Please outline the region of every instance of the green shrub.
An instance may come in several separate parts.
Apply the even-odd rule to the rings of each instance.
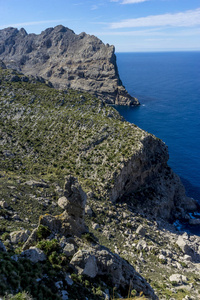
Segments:
[[[37,236],[39,240],[46,239],[51,233],[50,229],[48,227],[41,225],[39,225],[37,232]]]

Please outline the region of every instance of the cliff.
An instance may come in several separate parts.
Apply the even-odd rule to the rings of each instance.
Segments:
[[[41,76],[53,83],[54,87],[65,90],[71,88],[76,90],[89,92],[102,99],[107,103],[125,105],[139,105],[138,99],[130,96],[124,87],[119,77],[116,61],[116,57],[114,53],[114,46],[105,45],[97,37],[82,33],[77,35],[71,30],[61,25],[54,28],[48,28],[39,35],[31,34],[27,34],[24,29],[7,28],[0,31],[0,58],[7,66],[22,72],[27,75]]]

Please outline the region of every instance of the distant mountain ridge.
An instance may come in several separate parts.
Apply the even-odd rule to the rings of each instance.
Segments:
[[[39,35],[33,34],[28,34],[23,28],[19,30],[11,27],[0,30],[0,59],[5,63],[7,67],[16,69],[27,75],[41,76],[51,82],[55,88],[64,89],[72,88],[77,90],[89,92],[108,103],[112,104],[129,105],[139,105],[139,101],[135,98],[130,96],[123,85],[120,79],[117,66],[114,46],[106,45],[95,36],[84,33],[77,35],[71,30],[61,25],[59,25],[54,28],[48,28]]]

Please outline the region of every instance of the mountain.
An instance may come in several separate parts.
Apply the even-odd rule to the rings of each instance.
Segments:
[[[27,75],[41,76],[46,79],[52,82],[54,87],[64,90],[71,88],[76,90],[89,92],[104,100],[107,103],[125,105],[139,105],[138,99],[130,96],[124,87],[119,77],[116,61],[116,57],[114,53],[114,46],[105,45],[101,40],[94,36],[83,33],[76,35],[72,30],[60,25],[53,28],[48,28],[39,35],[33,34],[27,34],[24,29],[8,28],[0,30],[0,58],[7,66],[22,72]]]

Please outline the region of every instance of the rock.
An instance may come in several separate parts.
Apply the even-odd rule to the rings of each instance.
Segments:
[[[82,189],[79,183],[78,182],[77,178],[76,178],[72,176],[69,176],[65,177],[64,191],[64,195],[67,199],[67,203],[66,201],[65,204],[64,208],[70,216],[75,216],[75,218],[83,218],[85,213],[85,207],[87,198],[86,194]]]
[[[68,294],[68,292],[66,290],[62,290],[61,292],[61,296],[62,300],[68,300],[69,299]]]
[[[59,206],[63,209],[65,210],[68,202],[67,198],[63,196],[64,197],[60,197],[58,200],[58,206]]]
[[[170,281],[175,283],[179,285],[183,285],[182,284],[187,282],[188,280],[186,276],[179,274],[172,274],[169,278]]]
[[[147,250],[147,245],[145,241],[143,240],[139,240],[139,242],[137,244],[136,249],[141,251],[142,250]]]
[[[31,248],[22,252],[20,256],[23,258],[29,259],[30,261],[34,263],[41,262],[46,260],[46,256],[43,251],[39,249],[36,247],[31,247]]]
[[[136,228],[136,233],[140,235],[145,236],[146,232],[146,229],[142,226],[144,225],[139,225],[137,229]]]
[[[26,230],[22,230],[20,231],[15,231],[11,233],[10,234],[10,240],[12,244],[18,244],[19,242],[22,243],[26,242],[30,234],[30,231]]]
[[[37,241],[37,233],[38,227],[34,229],[30,235],[25,243],[22,248],[22,250],[26,250],[31,247],[34,243],[35,242]]]
[[[186,239],[182,236],[179,236],[177,241],[176,242],[176,243],[181,249],[185,254],[189,255],[193,255],[194,251],[193,250],[190,246]]]
[[[0,239],[0,252],[7,252],[6,248],[2,241]]]
[[[138,99],[130,96],[122,84],[119,75],[117,66],[114,46],[105,45],[97,37],[83,33],[76,35],[72,30],[60,25],[53,28],[48,28],[39,35],[27,34],[22,35],[19,30],[12,28],[7,28],[0,31],[1,50],[0,55],[0,59],[7,62],[9,67],[20,70],[25,74],[32,75],[45,78],[53,83],[54,87],[66,90],[70,88],[82,91],[86,91],[95,95],[106,102],[111,104],[132,105],[139,105]],[[9,51],[14,44],[15,46],[14,51]]]
[[[42,181],[41,181],[29,180],[31,181],[27,181],[22,184],[24,185],[28,185],[32,187],[37,187],[48,188],[49,186],[46,182]]]
[[[64,197],[59,198],[59,205],[65,210],[62,214],[57,216],[47,215],[40,216],[39,225],[41,224],[48,227],[53,233],[61,233],[65,236],[72,235],[79,236],[83,233],[89,231],[85,224],[84,220],[85,210],[86,198],[87,198],[86,194],[82,189],[78,181],[75,177],[69,175],[65,178],[64,191]]]
[[[190,225],[200,225],[200,219],[190,219],[189,222]]]
[[[95,278],[98,272],[98,269],[96,260],[95,256],[91,255],[91,257],[90,255],[85,265],[83,272],[83,274],[88,276],[92,278]]]
[[[73,280],[72,280],[70,275],[68,274],[66,274],[65,279],[65,280],[67,284],[67,285],[71,286],[73,284]]]
[[[85,214],[86,214],[91,217],[93,214],[93,212],[89,205],[86,205],[85,208]]]
[[[0,60],[0,68],[2,69],[6,69],[6,66],[2,60]]]
[[[113,286],[119,287],[120,286],[125,289],[130,287],[130,281],[133,287],[139,292],[143,291],[144,295],[151,297],[151,299],[157,299],[153,291],[148,283],[136,272],[134,268],[116,254],[111,253],[108,249],[99,246],[94,248],[90,247],[90,248],[80,250],[75,254],[69,264],[80,274],[86,274],[94,278],[98,275],[102,276],[107,274],[111,275],[110,279]]]
[[[63,249],[63,253],[68,257],[73,256],[75,253],[75,248],[74,244],[67,243]]]
[[[99,224],[95,223],[93,223],[92,226],[93,229],[96,230],[100,228]]]
[[[0,200],[0,207],[2,207],[4,209],[8,208],[9,205],[8,204],[6,201],[2,200],[1,202]]]

